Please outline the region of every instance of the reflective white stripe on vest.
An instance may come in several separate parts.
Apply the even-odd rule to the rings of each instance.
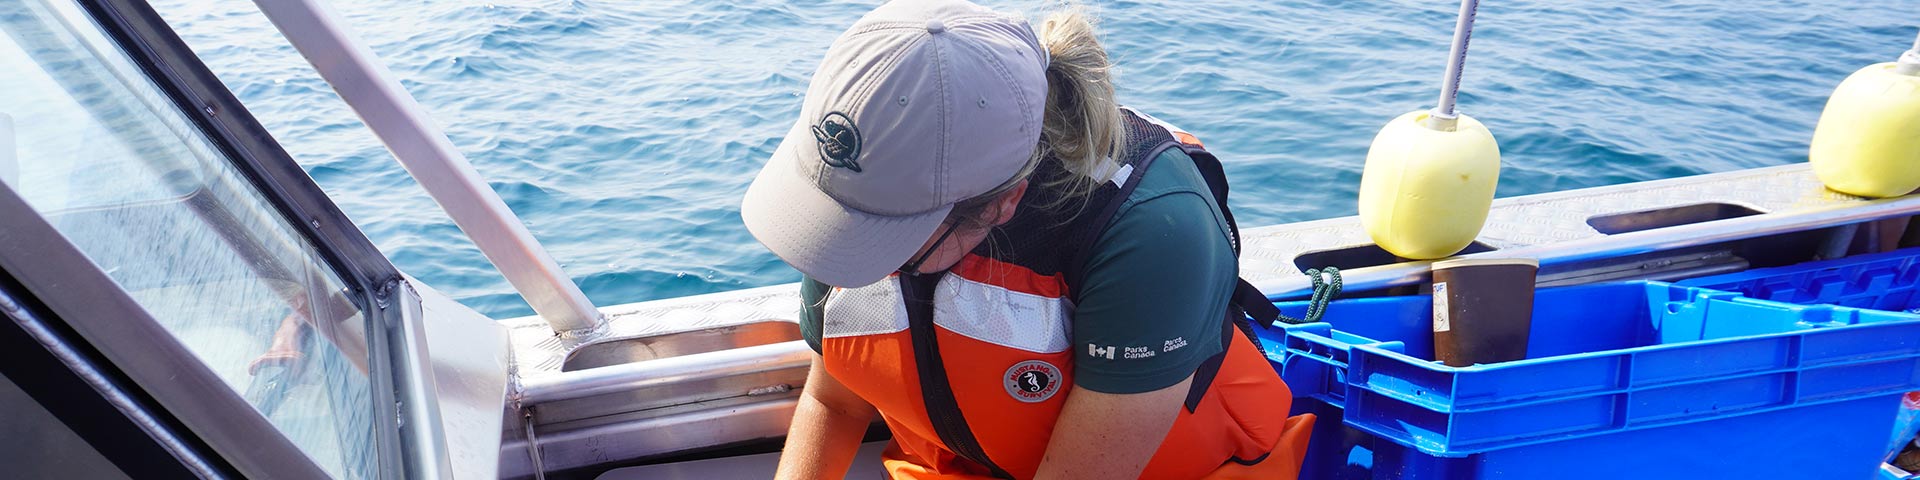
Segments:
[[[1070,309],[1066,300],[1013,291],[999,286],[974,281],[955,275],[949,275],[937,286],[935,298],[935,324],[948,330],[974,339],[1005,347],[1038,353],[1056,353],[1068,349]]]
[[[835,338],[892,333],[908,329],[908,318],[903,300],[898,287],[899,278],[891,276],[871,285],[849,289],[839,289],[830,294],[823,309],[822,338]]]
[[[1064,299],[1030,294],[949,274],[938,283],[935,294],[935,325],[951,332],[994,345],[1037,353],[1057,353],[1067,350],[1070,339],[1070,302]],[[908,329],[908,318],[896,276],[868,286],[839,290],[829,296],[824,309],[822,338],[837,338],[894,333]]]

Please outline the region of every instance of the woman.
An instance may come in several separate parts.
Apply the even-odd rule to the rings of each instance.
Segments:
[[[1237,269],[1230,226],[1193,157],[1208,157],[1191,136],[1115,105],[1105,53],[1084,16],[1071,12],[1049,18],[1037,38],[1024,22],[960,0],[900,1],[880,6],[835,41],[809,87],[800,118],[744,197],[743,218],[756,238],[805,275],[801,329],[816,353],[780,463],[780,478],[836,478],[844,475],[875,412],[894,433],[884,465],[895,478],[1292,478],[1298,468],[1312,417],[1287,418],[1291,394],[1252,344],[1231,325]]]

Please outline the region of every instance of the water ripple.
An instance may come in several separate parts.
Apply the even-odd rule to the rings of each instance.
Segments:
[[[874,2],[517,0],[486,3],[371,0],[335,3],[347,22],[381,57],[597,304],[607,305],[793,281],[798,276],[753,242],[739,222],[738,197],[796,116],[810,73],[834,37]],[[1911,0],[1824,2],[1793,0],[1631,0],[1616,2],[1504,0],[1483,4],[1461,97],[1462,110],[1487,123],[1501,141],[1506,165],[1497,194],[1509,196],[1803,161],[1813,122],[1832,87],[1856,68],[1894,58],[1912,39]],[[1222,156],[1236,185],[1234,207],[1250,226],[1351,214],[1367,144],[1382,123],[1400,113],[1432,106],[1456,4],[1410,0],[1331,0],[1316,2],[1096,0],[1110,47],[1121,66],[1121,98],[1197,133]],[[521,316],[531,311],[248,1],[162,0],[156,7],[368,236],[404,270],[492,316]],[[994,0],[992,6],[1043,13],[1008,0]]]

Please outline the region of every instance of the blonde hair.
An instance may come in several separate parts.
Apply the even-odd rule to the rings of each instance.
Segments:
[[[1050,158],[1062,163],[1061,167],[1071,174],[1029,187],[1056,191],[1055,200],[1039,207],[1045,209],[1060,208],[1077,201],[1081,209],[1100,182],[1099,178],[1110,158],[1123,149],[1127,141],[1123,118],[1116,99],[1111,64],[1108,54],[1098,39],[1092,15],[1079,5],[1073,5],[1045,17],[1038,37],[1050,60],[1045,73],[1048,85],[1041,135],[1032,160],[1005,184],[985,194],[959,202],[948,216],[966,228],[989,228],[997,219],[984,218],[986,207],[1016,184],[1030,176],[1040,162]]]
[[[1092,177],[1102,170],[1102,164],[1122,150],[1127,141],[1123,118],[1116,100],[1112,65],[1105,49],[1096,36],[1096,26],[1092,16],[1082,6],[1074,5],[1050,15],[1044,20],[1039,36],[1050,60],[1046,73],[1048,87],[1041,139],[1041,151],[1060,162],[1067,171],[1077,173],[1040,187],[1059,190],[1062,201],[1085,200],[1098,185],[1100,180]]]

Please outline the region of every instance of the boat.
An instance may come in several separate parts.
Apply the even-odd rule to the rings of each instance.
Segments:
[[[257,4],[538,312],[523,318],[489,319],[395,268],[162,20],[141,0],[0,0],[0,29],[41,69],[30,78],[49,97],[32,112],[0,112],[0,306],[4,383],[0,403],[38,448],[11,443],[10,470],[25,477],[376,478],[750,478],[770,475],[811,358],[795,323],[798,287],[783,285],[612,306],[591,304],[371,52],[320,0],[263,0]],[[1920,243],[1920,195],[1868,198],[1831,191],[1807,164],[1797,164],[1497,199],[1464,257],[1537,259],[1541,288],[1629,281],[1677,281],[1857,256]],[[1303,273],[1332,265],[1340,270],[1345,299],[1418,294],[1430,283],[1430,260],[1405,260],[1374,244],[1357,216],[1245,229],[1241,272],[1277,302],[1310,298],[1317,282]],[[74,145],[117,159],[35,167],[57,171],[65,196],[26,195],[19,182],[32,180],[14,154],[15,132],[44,127],[48,119],[70,120],[108,146]],[[278,339],[306,360],[262,367],[227,346],[245,343],[256,354]],[[849,478],[881,478],[877,461],[863,460]],[[876,425],[861,458],[876,456],[886,433]],[[1910,345],[1898,359],[1920,357]]]

